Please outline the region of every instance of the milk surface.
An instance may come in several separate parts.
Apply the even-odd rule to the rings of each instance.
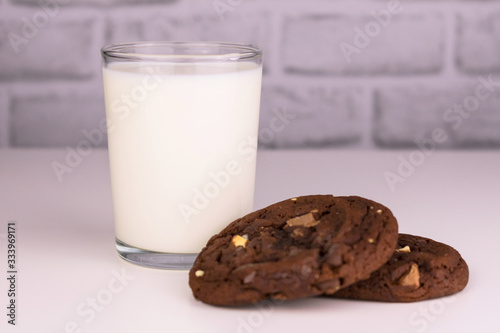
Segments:
[[[119,240],[131,246],[152,251],[178,253],[198,253],[210,237],[233,220],[250,212],[253,207],[258,120],[260,99],[262,68],[252,63],[226,64],[195,63],[175,64],[142,63],[112,63],[103,69],[103,75],[108,127],[108,139],[116,235]]]

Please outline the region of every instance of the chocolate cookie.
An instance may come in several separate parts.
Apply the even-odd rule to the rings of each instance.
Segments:
[[[464,289],[468,282],[469,273],[467,264],[456,250],[445,244],[437,242],[427,238],[405,234],[399,234],[398,247],[389,261],[378,270],[372,273],[369,279],[361,281],[335,293],[334,297],[381,301],[394,302],[408,302],[419,301],[454,294]]]
[[[330,294],[361,279],[365,279],[388,260],[394,252],[397,240],[397,222],[389,209],[373,201],[358,197],[336,197],[329,195],[314,195],[289,199],[249,214],[233,222],[218,234],[212,237],[198,256],[189,274],[189,283],[195,298],[212,305],[242,305],[258,302],[270,297],[276,299],[292,299],[323,294]]]

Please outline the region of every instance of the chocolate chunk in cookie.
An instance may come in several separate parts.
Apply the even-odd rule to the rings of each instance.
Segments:
[[[324,294],[332,294],[342,288],[367,277],[390,258],[396,246],[397,236],[397,222],[389,209],[373,201],[358,197],[336,197],[329,195],[313,195],[289,199],[249,214],[233,222],[218,234],[212,237],[198,256],[189,275],[189,283],[195,297],[203,302],[215,305],[241,305],[254,303],[268,298],[281,299],[292,299]]]
[[[445,244],[437,242],[427,238],[405,234],[400,234],[398,241],[398,247],[389,261],[378,270],[372,273],[369,279],[361,281],[344,289],[340,290],[332,296],[336,297],[393,302],[408,302],[419,301],[454,294],[464,289],[468,282],[469,273],[467,264],[456,250]]]

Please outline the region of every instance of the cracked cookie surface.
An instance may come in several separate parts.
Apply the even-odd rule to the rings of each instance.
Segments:
[[[394,252],[398,235],[397,222],[390,210],[379,203],[360,197],[336,197],[329,195],[312,195],[285,200],[249,214],[233,222],[218,234],[212,237],[198,256],[189,274],[189,283],[195,298],[209,304],[226,306],[252,304],[268,298],[281,299],[293,299],[323,294],[330,294],[361,279],[365,279],[388,260]]]
[[[423,237],[404,234],[400,234],[398,241],[398,247],[389,261],[378,270],[372,273],[369,279],[357,283],[337,292],[333,297],[393,302],[409,302],[425,300],[453,294],[463,290],[468,282],[469,273],[467,264],[458,252],[450,246]]]

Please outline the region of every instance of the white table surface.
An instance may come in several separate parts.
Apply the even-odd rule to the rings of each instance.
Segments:
[[[0,279],[0,332],[222,332],[385,332],[408,333],[423,332],[498,332],[498,302],[500,295],[500,152],[435,152],[426,158],[403,183],[397,184],[392,192],[383,176],[386,171],[397,172],[401,157],[408,158],[412,151],[371,152],[367,151],[259,151],[255,208],[260,208],[277,201],[299,195],[322,193],[364,196],[388,205],[398,219],[401,232],[420,234],[449,244],[458,249],[469,264],[470,280],[466,289],[455,296],[410,304],[395,304],[315,298],[236,309],[212,307],[195,300],[188,286],[187,272],[164,271],[139,267],[125,262],[117,256],[114,245],[113,222],[107,152],[96,149],[59,183],[51,166],[52,161],[64,161],[66,153],[62,150],[0,150],[0,276],[7,276],[6,234],[8,221],[16,221],[18,254],[17,318],[15,327],[7,324],[7,279]]]

